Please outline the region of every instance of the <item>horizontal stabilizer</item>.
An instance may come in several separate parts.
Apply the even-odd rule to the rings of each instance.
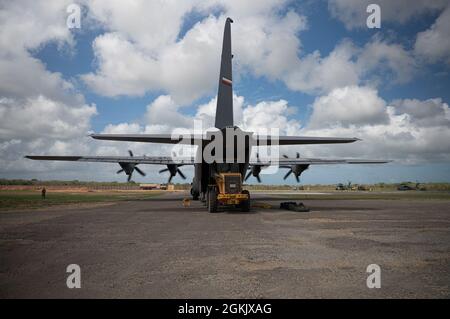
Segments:
[[[179,136],[168,134],[91,134],[90,136],[95,139],[104,140],[120,141],[141,142],[175,144],[179,143],[186,144],[197,145],[203,140],[209,140],[209,138],[199,134],[190,134]],[[357,138],[327,137],[316,137],[294,136],[281,136],[277,137],[271,136],[258,136],[255,137],[256,145],[266,145],[272,141],[273,146],[278,139],[279,145],[319,144],[327,144],[350,143],[360,140]]]
[[[95,139],[104,140],[118,141],[141,142],[159,143],[174,144],[180,143],[185,144],[195,144],[196,140],[198,142],[202,140],[202,135],[195,135],[193,134],[180,136],[169,134],[91,134],[90,136]]]
[[[265,142],[270,143],[271,140],[276,141],[278,140],[278,145],[289,145],[310,144],[331,144],[348,143],[352,143],[361,139],[355,138],[329,137],[317,137],[295,136],[257,136],[256,139],[257,143],[261,145],[266,145]],[[276,144],[272,143],[274,145]]]

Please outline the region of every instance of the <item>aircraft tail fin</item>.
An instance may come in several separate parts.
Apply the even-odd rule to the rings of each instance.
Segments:
[[[231,24],[234,21],[230,18],[227,18],[225,25],[222,51],[218,93],[215,122],[215,127],[221,129],[228,126],[233,126],[233,101],[232,78],[232,58],[233,56],[231,52]]]

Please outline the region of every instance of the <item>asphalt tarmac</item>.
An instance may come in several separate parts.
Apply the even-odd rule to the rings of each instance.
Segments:
[[[54,208],[45,210],[0,213],[0,298],[7,298],[244,298],[450,298],[450,201],[446,200],[315,200],[303,201],[312,211],[305,213],[258,207],[247,213],[232,211],[209,214],[201,202],[191,202],[189,207],[183,207],[183,194],[169,194],[156,198],[83,208]],[[81,288],[68,289],[66,267],[70,264],[78,264],[81,270]],[[381,270],[381,288],[368,288],[366,267],[371,264],[378,264]],[[260,194],[257,202],[278,206],[280,201]]]

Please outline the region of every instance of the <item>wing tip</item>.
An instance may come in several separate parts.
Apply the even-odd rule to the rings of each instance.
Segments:
[[[91,133],[93,134],[89,134],[88,136],[94,139],[102,139],[103,136],[104,138],[105,134]]]
[[[350,138],[351,142],[355,142],[362,141],[362,139],[361,138],[353,137],[354,138]]]

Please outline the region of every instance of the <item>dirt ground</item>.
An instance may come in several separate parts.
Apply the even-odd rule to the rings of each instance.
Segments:
[[[232,211],[209,214],[200,202],[191,202],[190,207],[182,207],[183,194],[177,193],[151,198],[85,208],[60,207],[47,210],[4,212],[0,213],[0,298],[7,298],[100,298],[122,297],[163,298],[380,298],[450,298],[450,200],[304,200],[310,210],[309,214],[273,209],[255,208],[249,213]],[[370,263],[381,266],[381,289],[369,289],[366,285],[367,273],[366,268]],[[69,289],[66,285],[68,264],[78,264],[81,268],[81,289]],[[256,201],[278,207],[280,200],[260,193]]]

